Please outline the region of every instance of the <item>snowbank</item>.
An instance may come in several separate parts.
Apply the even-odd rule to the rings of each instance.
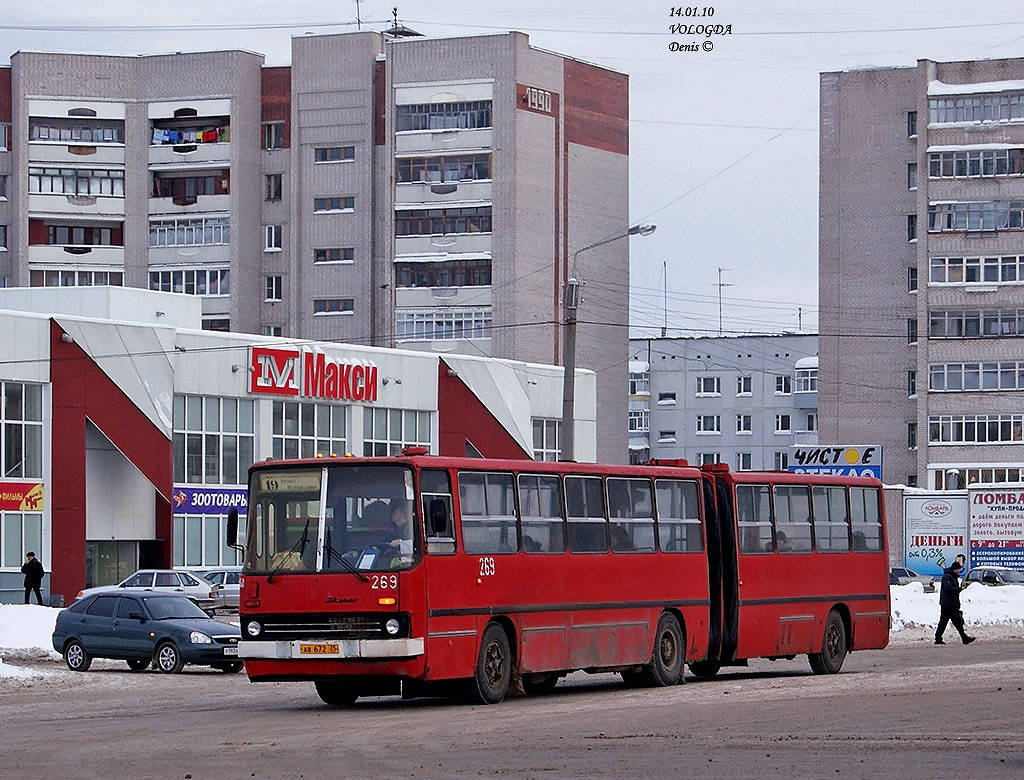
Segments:
[[[52,649],[51,636],[59,609],[34,605],[0,605],[0,679],[44,676],[49,673],[35,664],[39,661],[59,661],[61,656]],[[1024,586],[988,587],[976,583],[964,590],[960,596],[967,626],[1024,626]],[[891,586],[891,632],[895,635],[906,629],[935,628],[939,615],[938,592],[925,593],[922,584],[916,582],[903,586]],[[27,668],[12,665],[11,661],[27,661],[34,662]]]

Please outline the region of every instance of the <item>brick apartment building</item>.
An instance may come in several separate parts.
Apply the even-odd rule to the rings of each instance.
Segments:
[[[532,47],[524,33],[441,39],[362,32],[294,37],[289,67],[265,67],[263,55],[240,50],[144,56],[117,56],[21,51],[0,74],[0,286],[120,285],[201,296],[204,329],[470,354],[558,364],[563,354],[561,292],[573,252],[628,228],[628,78],[622,74]],[[628,243],[624,239],[579,254],[580,276],[600,291],[600,325],[580,320],[576,366],[598,372],[599,461],[623,461],[626,450]],[[557,455],[559,422],[535,420],[536,449]]]
[[[819,344],[820,438],[823,442],[884,445],[884,480],[934,489],[962,488],[971,483],[1019,482],[1024,474],[1024,409],[1020,403],[1024,384],[1024,149],[1024,58],[958,62],[919,61],[917,66],[821,74]]]

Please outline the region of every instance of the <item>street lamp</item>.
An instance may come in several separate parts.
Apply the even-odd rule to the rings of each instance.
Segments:
[[[574,403],[575,381],[575,364],[577,313],[580,301],[581,286],[577,273],[577,258],[583,252],[619,239],[635,235],[648,236],[656,230],[656,225],[652,224],[630,226],[626,231],[618,233],[576,250],[573,254],[570,275],[566,281],[564,305],[566,310],[566,327],[564,352],[563,397],[561,427],[561,460],[574,461],[574,434],[575,414]]]

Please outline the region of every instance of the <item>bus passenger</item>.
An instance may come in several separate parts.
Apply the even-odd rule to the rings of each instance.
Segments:
[[[793,551],[793,543],[783,531],[777,531],[777,549],[781,552]]]

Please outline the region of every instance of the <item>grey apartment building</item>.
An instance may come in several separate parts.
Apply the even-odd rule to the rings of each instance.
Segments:
[[[241,50],[144,56],[117,56],[20,51],[0,73],[0,282],[5,286],[125,285],[201,296],[204,328],[326,341],[502,357],[537,363],[561,363],[564,344],[562,292],[573,252],[628,228],[628,79],[625,75],[532,47],[522,33],[441,39],[360,32],[295,37],[289,66],[267,67],[262,55]],[[628,303],[628,241],[622,239],[579,254],[579,276],[600,292],[600,326],[579,318],[576,366],[597,371],[598,460],[623,461],[626,448],[625,400]],[[534,420],[535,450],[555,457],[559,447],[559,420]]]
[[[917,66],[821,74],[819,317],[821,438],[830,443],[883,445],[883,480],[939,490],[975,483],[1020,482],[1024,465],[1024,226],[1024,58],[959,62],[918,61]]]
[[[630,339],[628,422],[631,462],[645,462],[651,458],[682,459],[700,465],[722,461],[735,470],[786,470],[792,445],[816,445],[818,397],[817,337],[811,333],[728,337]]]

